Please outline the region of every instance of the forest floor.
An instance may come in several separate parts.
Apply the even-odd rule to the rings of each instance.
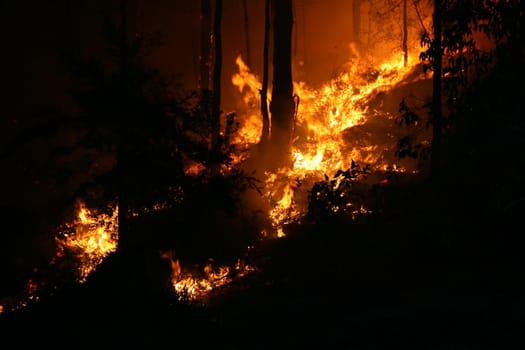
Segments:
[[[141,292],[126,284],[126,277],[135,273],[118,255],[107,259],[100,267],[102,278],[59,290],[51,297],[15,312],[0,315],[0,342],[20,347],[87,348],[114,346],[150,349],[170,347],[228,349],[398,349],[525,349],[525,303],[523,215],[525,211],[525,159],[521,153],[525,146],[525,128],[518,112],[507,122],[501,118],[494,124],[492,113],[484,120],[476,119],[478,128],[464,127],[466,131],[444,146],[447,156],[438,179],[423,178],[394,182],[386,188],[381,212],[356,221],[344,217],[289,227],[287,237],[263,241],[252,253],[251,262],[258,270],[213,291],[201,303],[182,303],[173,298],[141,298]]]
[[[228,349],[324,348],[331,349],[519,349],[525,345],[525,301],[522,254],[523,240],[520,226],[522,209],[516,208],[508,212],[489,213],[486,193],[480,193],[478,185],[447,181],[436,185],[428,182],[394,186],[385,213],[358,222],[343,218],[291,228],[288,237],[263,242],[253,253],[253,261],[259,270],[211,292],[202,303],[182,303],[169,299],[141,301],[133,291],[112,281],[118,274],[129,273],[117,257],[105,262],[106,279],[65,289],[46,300],[0,318],[1,341],[18,345],[86,348],[114,345],[148,349],[169,346],[178,347]]]

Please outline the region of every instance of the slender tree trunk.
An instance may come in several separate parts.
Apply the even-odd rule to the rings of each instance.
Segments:
[[[127,84],[128,74],[129,56],[128,43],[128,20],[127,22],[128,5],[127,0],[121,0],[120,17],[121,15],[121,36],[120,49],[120,73],[123,87],[126,89],[128,88]]]
[[[292,0],[273,0],[272,6],[273,14],[273,42],[274,46],[273,59],[273,75],[272,98],[270,103],[271,123],[271,149],[274,156],[274,166],[285,166],[289,165],[291,158],[292,135],[294,126],[295,104],[293,96],[293,86],[291,56],[293,19]]]
[[[136,93],[131,67],[134,62],[130,47],[129,36],[135,31],[128,20],[130,16],[129,0],[121,0],[121,53],[120,71],[122,82],[121,109],[122,113],[118,124],[120,136],[117,158],[118,232],[118,248],[120,256],[123,260],[127,270],[119,273],[130,271],[132,273],[117,276],[122,288],[131,292],[122,297],[129,305],[133,302],[136,308],[135,312],[147,318],[152,309],[147,305],[153,301],[153,297],[161,296],[161,286],[166,285],[167,277],[159,274],[156,265],[160,258],[157,251],[148,239],[143,236],[143,232],[134,227],[130,215],[136,196],[135,188],[140,185],[131,173],[137,166],[135,157],[137,144],[136,137],[140,132],[140,128],[135,119],[143,115],[134,115],[133,104],[135,103]]]
[[[408,63],[408,32],[407,5],[407,0],[403,0],[403,36],[402,40],[403,60],[404,67],[407,67]]]
[[[353,40],[358,43],[360,42],[360,38],[361,16],[361,0],[352,0],[352,28]]]
[[[268,99],[267,92],[268,94],[269,58],[269,49],[271,20],[270,17],[270,0],[265,0],[265,18],[264,35],[263,58],[263,71],[262,86],[260,94],[261,96],[261,104],[262,126],[262,132],[260,142],[261,145],[267,144],[266,143],[270,137],[270,121],[268,107]]]
[[[137,23],[136,28],[136,32],[137,32],[139,36],[143,38],[145,33],[145,24],[144,19],[145,21],[144,12],[144,4],[142,0],[137,0],[137,4],[136,21]]]
[[[243,6],[244,26],[245,31],[246,49],[246,62],[249,67],[251,67],[250,40],[249,22],[248,7],[247,0],[243,0]]]
[[[200,15],[201,27],[201,50],[199,62],[200,69],[199,84],[199,88],[202,94],[201,99],[201,112],[205,120],[209,119],[211,114],[210,107],[210,72],[211,40],[212,31],[211,28],[212,19],[211,8],[211,4],[210,0],[201,0],[201,11]]]
[[[132,300],[136,303],[139,314],[144,312],[144,302],[147,298],[147,291],[150,286],[146,281],[149,271],[148,263],[146,257],[151,247],[142,242],[143,237],[132,227],[129,213],[132,209],[133,189],[138,185],[131,182],[133,165],[133,160],[134,135],[137,131],[134,119],[130,105],[133,92],[131,84],[130,69],[130,57],[128,35],[129,28],[128,17],[128,0],[121,0],[121,27],[120,62],[121,88],[120,105],[121,115],[118,122],[120,138],[117,151],[117,169],[118,225],[118,251],[128,269],[133,272],[121,280],[123,287],[132,291],[126,298],[130,298],[128,302]]]
[[[221,106],[221,83],[222,61],[222,35],[221,31],[222,19],[222,0],[216,0],[215,4],[214,27],[213,31],[214,47],[214,53],[215,55],[213,71],[213,89],[212,94],[213,98],[212,107],[212,122],[211,120],[212,133],[211,138],[212,154],[218,156],[220,144],[220,128]],[[218,159],[213,156],[212,163],[212,168],[216,170],[216,174],[218,170]]]
[[[433,78],[433,89],[432,112],[432,123],[433,129],[431,151],[431,174],[434,176],[439,174],[441,162],[441,147],[442,125],[441,89],[442,85],[442,27],[441,23],[442,17],[442,5],[440,0],[434,0],[433,26],[434,36]]]
[[[129,127],[125,120],[127,113],[126,99],[129,93],[128,70],[129,58],[127,32],[127,14],[128,10],[127,5],[127,0],[121,0],[121,29],[120,58],[121,94],[121,110],[122,114],[119,121],[120,127],[120,138],[118,148],[117,161],[118,191],[118,207],[119,205],[118,218],[119,231],[118,236],[118,245],[119,249],[127,251],[131,246],[132,238],[129,231],[129,221],[127,216],[129,205],[129,190],[126,179],[126,172],[129,167]]]
[[[85,28],[85,5],[84,0],[70,0],[65,2],[65,17],[67,20],[65,23],[64,32],[66,35],[67,42],[65,44],[71,51],[71,53],[78,57],[83,57],[84,51],[86,33]]]

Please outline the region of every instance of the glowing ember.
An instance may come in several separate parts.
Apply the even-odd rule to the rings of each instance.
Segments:
[[[115,251],[117,247],[118,225],[118,206],[113,209],[111,215],[104,213],[98,213],[87,208],[85,204],[80,201],[77,217],[73,222],[65,224],[56,239],[59,249],[59,255],[63,255],[67,252],[73,252],[80,262],[78,269],[78,278],[79,282],[84,282],[88,276],[103,260],[107,255]]]

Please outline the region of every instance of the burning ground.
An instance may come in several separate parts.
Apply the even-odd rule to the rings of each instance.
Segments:
[[[357,61],[347,65],[340,75],[318,88],[310,88],[303,82],[296,82],[297,116],[292,167],[264,173],[260,181],[257,208],[248,199],[244,205],[251,211],[262,210],[262,226],[250,228],[259,230],[260,239],[272,239],[286,236],[288,226],[314,219],[348,214],[354,219],[375,213],[379,194],[371,194],[372,188],[385,185],[394,174],[407,172],[415,174],[418,170],[414,162],[400,161],[395,155],[397,141],[405,130],[398,126],[399,121],[397,101],[409,91],[417,90],[419,96],[412,92],[409,97],[413,108],[421,108],[413,103],[428,98],[429,81],[417,63],[405,67],[400,57],[393,57],[375,67],[364,67]],[[56,255],[49,263],[53,269],[68,270],[78,283],[84,283],[88,277],[107,256],[116,251],[118,238],[118,207],[115,203],[104,210],[87,207],[84,202],[77,202],[74,217],[56,230]],[[168,264],[175,293],[190,300],[202,298],[212,290],[258,269],[239,257],[229,267],[211,263],[216,256],[199,255],[212,260],[193,267],[180,265],[188,246],[179,243],[159,249],[158,255]],[[238,118],[239,125],[233,136],[234,158],[229,167],[240,165],[249,170],[254,158],[259,169],[264,168],[251,152],[256,151],[262,126],[256,109],[260,83],[239,56],[236,61],[239,71],[232,78],[232,82],[239,90],[241,100],[245,103]],[[134,224],[142,234],[152,230],[177,232],[184,225],[166,205],[157,204],[131,215],[139,220]],[[31,277],[22,298],[2,307],[7,310],[25,306],[29,300],[38,300],[39,283],[54,283],[50,281],[38,281]],[[205,169],[205,165],[193,162],[187,166],[186,173],[195,177]],[[223,222],[232,237],[241,228],[223,218],[216,220],[206,217],[214,223]],[[199,231],[209,231],[223,238],[216,227],[203,227],[190,222]],[[248,255],[253,246],[248,245],[244,254]],[[207,251],[205,246],[190,249]],[[192,208],[197,214],[204,208]],[[58,276],[65,274],[61,271],[57,271]],[[225,173],[231,169],[224,168]]]

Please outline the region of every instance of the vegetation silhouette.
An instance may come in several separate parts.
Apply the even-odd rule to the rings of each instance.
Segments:
[[[53,163],[51,174],[62,174],[56,180],[59,186],[62,179],[86,168],[86,163],[96,163],[105,158],[106,164],[74,187],[62,204],[62,218],[67,220],[73,216],[74,205],[80,198],[91,208],[119,209],[119,224],[117,257],[106,262],[134,272],[130,274],[109,268],[103,270],[128,276],[128,281],[117,278],[123,285],[117,287],[131,304],[146,296],[142,302],[152,302],[157,294],[171,284],[170,273],[161,273],[167,263],[160,258],[160,250],[175,250],[178,258],[189,265],[206,262],[211,256],[219,261],[235,261],[256,238],[257,234],[251,222],[251,214],[241,207],[241,196],[247,188],[258,190],[257,180],[236,166],[231,158],[236,147],[230,143],[231,136],[236,130],[235,115],[227,116],[226,130],[210,148],[210,140],[215,133],[215,114],[201,114],[199,108],[201,95],[194,92],[185,93],[178,90],[174,77],[166,76],[146,63],[147,56],[159,43],[160,36],[155,33],[129,39],[121,34],[126,32],[125,21],[121,20],[120,28],[108,27],[108,58],[85,58],[65,53],[63,57],[78,79],[70,92],[80,112],[75,116],[61,115],[58,110],[47,123],[26,130],[4,150],[3,156],[11,156],[24,146],[40,138],[53,144],[51,158],[60,159]],[[192,164],[201,164],[204,170],[195,175],[185,173],[185,167]],[[54,137],[64,131],[72,135],[66,142],[54,144]],[[125,0],[122,4],[122,18],[126,18]],[[109,277],[94,277],[110,284]],[[75,281],[55,281],[57,286]],[[222,173],[209,171],[218,166]],[[88,157],[77,156],[81,152],[88,153]],[[152,281],[152,276],[157,276],[160,280]]]

